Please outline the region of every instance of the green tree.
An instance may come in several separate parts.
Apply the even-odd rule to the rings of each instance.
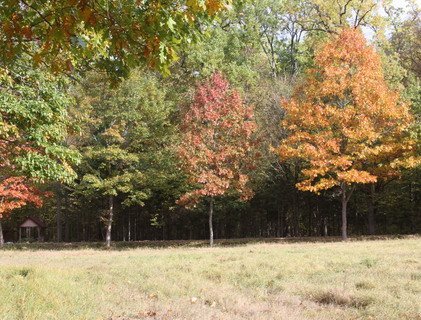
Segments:
[[[67,84],[61,79],[53,76],[44,70],[31,70],[28,63],[21,59],[21,65],[13,70],[0,75],[0,153],[3,157],[0,161],[0,184],[11,179],[18,179],[25,190],[32,190],[30,185],[52,181],[70,182],[76,175],[71,166],[79,161],[78,152],[66,146],[65,141],[70,125],[67,112],[72,102],[66,94]],[[1,200],[7,202],[8,198]]]
[[[132,71],[128,79],[123,81],[117,88],[111,88],[109,82],[103,73],[90,73],[76,92],[78,107],[85,111],[82,127],[83,135],[76,143],[79,147],[83,156],[82,164],[79,169],[80,181],[78,188],[80,194],[89,197],[96,197],[100,196],[106,198],[108,203],[108,213],[105,219],[106,223],[106,245],[110,247],[112,226],[116,197],[121,200],[123,206],[142,205],[151,193],[151,189],[166,163],[163,159],[172,157],[169,150],[173,142],[173,127],[170,122],[171,106],[166,99],[165,91],[160,88],[156,77],[142,70]]]

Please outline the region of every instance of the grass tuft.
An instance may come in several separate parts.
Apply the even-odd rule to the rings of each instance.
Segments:
[[[25,268],[17,270],[16,274],[24,278],[31,274],[32,272],[33,274],[33,270],[29,268]]]
[[[370,258],[366,258],[361,261],[361,263],[362,265],[368,268],[371,268],[376,265],[377,261],[374,259]]]
[[[360,281],[355,284],[356,289],[363,290],[370,290],[375,288],[375,284],[374,284],[370,281]]]
[[[327,291],[323,291],[317,292],[310,294],[310,298],[315,302],[320,304],[329,305],[335,305],[343,307],[360,308],[366,308],[369,304],[373,303],[373,299],[366,297],[357,297],[345,292],[338,290],[329,290]]]

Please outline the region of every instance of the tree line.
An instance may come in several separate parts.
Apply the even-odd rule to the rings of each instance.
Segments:
[[[1,48],[0,77],[0,242],[17,240],[19,225],[25,216],[39,216],[46,222],[45,239],[52,241],[106,241],[134,241],[150,239],[185,239],[214,238],[250,237],[323,236],[377,234],[416,233],[420,230],[419,154],[420,76],[420,14],[416,4],[408,1],[405,10],[373,0],[353,1],[188,1],[169,4],[150,2],[135,4],[123,1],[94,2],[69,0],[61,3],[22,2],[17,8],[10,2],[0,8],[0,14],[5,22],[0,29]]]

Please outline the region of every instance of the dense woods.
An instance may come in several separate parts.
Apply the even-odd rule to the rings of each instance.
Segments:
[[[39,217],[46,223],[43,236],[46,241],[104,241],[109,246],[114,241],[196,239],[219,238],[333,236],[417,233],[421,232],[419,144],[421,105],[421,15],[416,3],[372,0],[306,1],[259,0],[225,1],[92,1],[7,1],[0,5],[0,199],[0,243],[19,240],[19,224],[28,216]]]

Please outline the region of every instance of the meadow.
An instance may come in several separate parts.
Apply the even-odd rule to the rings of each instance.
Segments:
[[[231,245],[220,244],[213,248],[188,243],[165,247],[150,247],[146,246],[135,248],[119,247],[109,250],[98,248],[63,248],[51,250],[29,246],[10,248],[0,251],[0,320],[75,320],[83,319],[114,320],[159,319],[421,319],[421,237],[408,237],[403,239],[365,240],[342,242],[304,242],[292,243],[280,242],[266,243],[262,242]]]

